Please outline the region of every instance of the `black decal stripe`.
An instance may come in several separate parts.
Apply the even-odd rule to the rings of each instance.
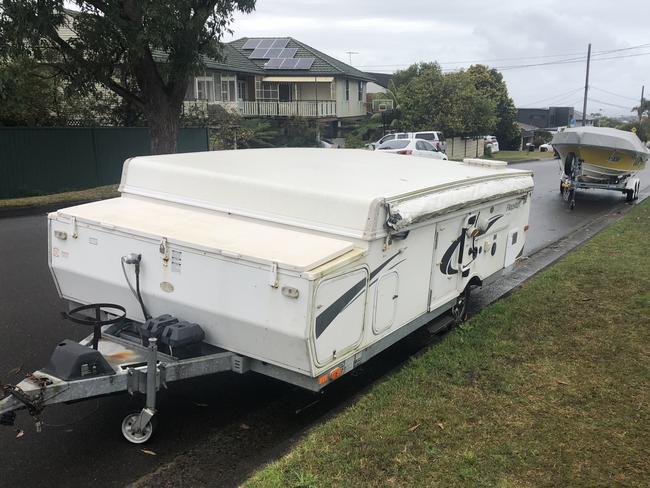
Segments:
[[[459,252],[458,259],[459,267],[460,269],[463,260],[465,241],[466,234],[467,232],[467,228],[463,228],[461,232],[459,248]]]
[[[443,256],[441,260],[440,271],[444,274],[450,275],[458,273],[458,270],[454,269],[451,263],[452,258],[454,253],[460,242],[461,236],[452,242],[452,243]]]
[[[316,317],[315,326],[316,339],[320,336],[338,315],[357,298],[361,295],[367,279],[362,279],[326,308],[321,314]],[[401,253],[396,253],[378,267],[378,268],[371,272],[369,280],[371,280],[396,257]]]
[[[407,259],[402,259],[404,260],[399,261],[389,268],[389,270],[392,270],[393,269],[406,260]]]

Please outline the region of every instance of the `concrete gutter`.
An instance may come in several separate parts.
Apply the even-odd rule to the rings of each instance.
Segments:
[[[553,161],[557,161],[557,158],[536,158],[534,159],[520,160],[516,161],[508,162],[508,165],[520,164],[525,163],[538,162]]]

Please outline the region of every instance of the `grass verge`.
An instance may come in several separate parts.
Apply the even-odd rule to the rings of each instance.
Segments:
[[[0,199],[0,209],[5,209],[29,207],[58,204],[63,204],[67,202],[100,200],[119,196],[117,189],[117,185],[108,185],[89,189],[46,195],[20,198],[10,199]]]
[[[554,153],[548,151],[542,152],[536,151],[532,152],[524,151],[499,151],[491,156],[492,159],[505,161],[510,162],[514,162],[531,160],[538,159],[553,159]]]
[[[645,246],[650,230],[650,201],[645,201],[630,214],[505,299],[490,306],[385,381],[376,385],[347,410],[310,431],[288,454],[254,474],[245,487],[367,486],[568,487],[650,486],[650,276],[650,255]]]

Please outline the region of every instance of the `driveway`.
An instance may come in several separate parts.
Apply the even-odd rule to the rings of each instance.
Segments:
[[[225,374],[173,384],[161,397],[158,430],[145,451],[123,440],[119,428],[123,416],[142,407],[142,398],[132,399],[125,395],[48,408],[45,412],[45,430],[37,435],[29,417],[23,412],[18,415],[17,427],[25,432],[17,438],[17,429],[0,428],[0,449],[3,469],[0,486],[124,486],[174,459],[174,474],[154,474],[145,483],[162,486],[187,485],[235,485],[260,464],[280,454],[298,434],[314,422],[344,406],[358,393],[422,348],[441,338],[415,334],[377,357],[353,374],[346,376],[317,397],[269,378],[253,374],[243,375]],[[25,374],[45,365],[55,344],[62,338],[80,339],[90,332],[84,328],[59,319],[63,305],[57,295],[47,265],[46,217],[41,216],[0,219],[0,380],[15,383]],[[556,161],[540,161],[515,165],[535,171],[536,188],[533,196],[528,245],[528,253],[541,249],[615,207],[624,205],[622,195],[603,192],[580,192],[574,212],[559,198],[559,176]],[[641,176],[647,187],[650,183],[650,171]]]

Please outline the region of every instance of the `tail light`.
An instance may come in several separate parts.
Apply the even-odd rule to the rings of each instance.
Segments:
[[[412,154],[412,150],[399,150],[398,152],[397,150],[397,154],[406,155],[410,155]]]

